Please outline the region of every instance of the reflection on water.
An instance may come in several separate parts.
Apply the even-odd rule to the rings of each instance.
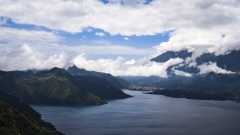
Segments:
[[[143,92],[124,90],[124,92],[134,96],[135,97],[125,99],[108,101],[108,104],[99,106],[74,106],[70,107],[42,106],[31,106],[36,110],[41,113],[43,119],[52,123],[60,131],[68,135],[135,135],[168,135],[166,134],[175,135],[239,135],[240,131],[239,124],[240,126],[240,103],[236,103],[231,101],[205,101],[171,98],[158,95],[141,94]]]

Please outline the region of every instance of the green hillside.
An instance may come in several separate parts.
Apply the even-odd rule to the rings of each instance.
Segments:
[[[74,65],[75,66],[69,67],[67,71],[72,75],[88,76],[93,76],[100,77],[105,79],[111,83],[116,87],[120,89],[127,88],[128,88],[129,84],[123,79],[119,77],[118,78],[113,76],[110,74],[98,72],[92,71],[88,71],[84,69],[80,69]]]
[[[27,116],[15,109],[6,103],[4,101],[0,100],[0,134],[3,135],[46,135],[61,135],[63,134],[59,132],[49,123],[44,122],[38,119],[34,119]]]
[[[99,77],[91,76],[82,76],[76,75],[78,76],[74,76],[82,83],[80,84],[87,88],[90,92],[99,97],[103,99],[119,99],[131,97],[131,96],[126,94],[121,90],[116,87],[112,84],[103,78]]]
[[[3,72],[0,76],[0,91],[2,92],[9,93],[15,97],[19,98],[25,102],[31,104],[49,104],[66,105],[71,104],[81,105],[85,104],[90,105],[104,104],[106,102],[101,99],[90,92],[80,83],[78,79],[75,78],[68,73],[64,69],[54,68],[52,70],[39,72],[37,74],[23,77],[15,72]]]

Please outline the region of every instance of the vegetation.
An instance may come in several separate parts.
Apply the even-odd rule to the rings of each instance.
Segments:
[[[240,50],[235,50],[228,53],[221,55],[217,56],[213,53],[205,53],[198,57],[195,62],[197,66],[193,67],[189,67],[188,65],[176,66],[170,66],[167,71],[170,77],[166,79],[159,79],[147,83],[141,84],[142,86],[163,88],[160,90],[149,93],[154,94],[159,94],[172,97],[183,97],[193,99],[229,100],[233,100],[240,101],[240,73],[239,75],[240,67],[240,59],[236,59],[240,57]],[[234,74],[217,74],[212,72],[204,75],[197,74],[201,71],[196,67],[209,62],[216,63],[217,66],[223,69],[230,71],[235,72]],[[172,58],[180,58],[184,59],[192,56],[192,52],[182,51],[176,52],[168,51],[152,59],[152,61],[159,62],[165,62]],[[183,71],[192,74],[192,77],[183,77],[175,76],[172,71],[173,69]]]
[[[190,99],[207,100],[229,100],[240,101],[239,94],[238,96],[234,95],[230,92],[226,91],[211,91],[208,89],[174,89],[164,89],[162,90],[158,90],[151,92],[147,93],[150,94],[156,94],[163,95],[176,98],[185,98]]]
[[[240,58],[240,50],[235,50],[228,53],[221,55],[217,56],[213,53],[205,53],[198,57],[195,62],[197,66],[207,63],[212,62],[212,63],[216,63],[217,66],[223,69],[234,72],[240,72],[240,59],[237,58]],[[160,62],[165,62],[172,58],[180,58],[185,59],[192,56],[192,54],[191,52],[183,51],[176,52],[170,51],[168,51],[152,59],[151,61]],[[170,75],[172,70],[172,68],[186,72],[196,74],[200,72],[200,70],[196,67],[189,67],[188,65],[184,65],[182,66],[170,66],[167,70]]]
[[[81,76],[77,75],[76,78],[80,80],[81,84],[82,85],[87,88],[90,92],[99,97],[103,99],[118,99],[131,97],[131,96],[126,94],[121,90],[117,88],[112,84],[103,78],[92,76]]]
[[[110,74],[98,72],[92,71],[88,71],[84,69],[81,69],[77,68],[74,64],[74,66],[68,68],[70,69],[66,70],[72,75],[78,75],[89,76],[93,76],[103,78],[110,82],[111,83],[116,87],[120,89],[127,88],[128,88],[129,84],[123,79],[119,77],[117,78],[113,76]]]
[[[43,121],[39,119],[30,117],[25,115],[17,110],[6,103],[4,101],[0,100],[0,134],[3,135],[46,135],[63,135],[63,134],[59,132],[49,123]]]
[[[192,78],[186,77],[174,77],[167,79],[159,81],[146,84],[144,84],[144,86],[161,88],[161,90],[155,91],[148,94],[159,94],[172,97],[183,97],[191,99],[196,99],[217,100],[232,100],[239,101],[240,99],[240,75],[236,74],[222,74],[208,73],[210,74],[203,75],[199,75],[191,77]]]
[[[14,71],[7,72],[1,71],[0,74],[0,92],[9,93],[13,96],[20,99],[24,102],[31,104],[40,104],[71,105],[96,105],[105,104],[106,102],[100,98],[109,99],[113,99],[131,97],[124,93],[119,89],[115,87],[105,79],[104,80],[95,76],[89,77],[80,77],[81,79],[74,77],[63,69],[55,68],[48,71],[41,71],[34,74],[28,70],[28,72]]]
[[[48,105],[52,104],[57,105],[98,105],[107,103],[103,99],[115,99],[131,97],[119,89],[106,80],[102,78],[94,76],[73,76],[64,70],[65,69],[54,68],[47,71],[41,71],[34,74],[33,72],[29,71],[25,72],[19,71],[12,71],[8,72],[0,71],[0,129],[0,134],[15,135],[21,134],[28,135],[36,135],[40,134],[49,135],[53,135],[57,134],[60,135],[63,134],[59,132],[49,123],[41,120],[41,115],[25,103],[32,104],[44,104]]]

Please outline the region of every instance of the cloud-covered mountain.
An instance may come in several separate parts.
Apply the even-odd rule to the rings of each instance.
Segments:
[[[212,72],[217,73],[227,74],[236,73],[240,72],[240,60],[237,58],[240,58],[240,51],[238,50],[239,51],[234,50],[221,55],[216,56],[214,53],[204,53],[198,57],[194,59],[192,59],[194,52],[182,51],[177,52],[169,51],[166,52],[152,59],[152,61],[159,62],[165,62],[171,59],[176,58],[180,58],[185,60],[181,63],[177,65],[172,66],[167,69],[169,74],[174,74],[182,76],[186,76],[190,74],[204,74]]]

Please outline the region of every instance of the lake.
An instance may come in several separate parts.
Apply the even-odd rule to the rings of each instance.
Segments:
[[[124,99],[108,101],[108,104],[97,106],[72,106],[68,107],[62,106],[40,106],[32,105],[32,107],[42,115],[42,119],[51,123],[60,131],[68,135],[204,135],[240,135],[240,104],[232,101],[214,101],[192,100],[181,98],[173,98],[157,95],[144,94],[138,91],[134,91],[124,90],[124,92],[135,97]]]

